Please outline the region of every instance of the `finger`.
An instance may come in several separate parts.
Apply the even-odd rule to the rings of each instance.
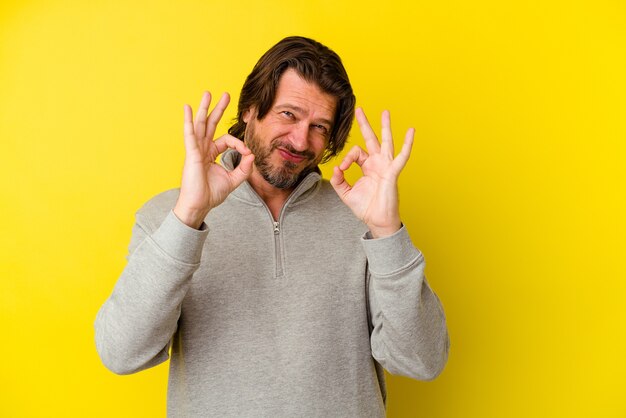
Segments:
[[[382,130],[381,139],[382,139],[381,152],[385,153],[390,156],[391,159],[393,159],[394,153],[394,147],[392,135],[391,131],[390,112],[387,110],[383,110],[381,118],[381,126]]]
[[[350,184],[346,180],[343,171],[338,167],[334,167],[332,176],[330,180],[331,185],[342,200],[344,200],[346,195],[349,193],[352,188]]]
[[[355,145],[351,149],[346,155],[338,167],[343,171],[347,170],[354,162],[361,167],[370,155],[360,147]]]
[[[193,112],[191,106],[185,103],[184,108],[184,137],[186,152],[188,153],[192,150],[196,149],[197,145],[196,140],[194,135],[193,120]]]
[[[250,150],[243,141],[229,134],[226,134],[214,141],[217,150],[217,154],[223,153],[226,149],[230,148],[234,149],[244,156],[251,154]]]
[[[404,168],[408,161],[410,156],[414,140],[414,136],[415,132],[414,128],[409,128],[406,133],[404,142],[401,150],[392,163],[392,167],[396,175],[399,175],[400,171]]]
[[[364,138],[367,150],[370,154],[380,152],[380,144],[377,137],[370,124],[362,108],[358,107],[355,113],[358,125],[363,137]]]
[[[206,91],[203,94],[196,116],[195,123],[195,133],[197,138],[200,139],[205,136],[206,128],[206,121],[208,110],[211,100],[211,96],[210,92]]]
[[[249,177],[252,172],[252,166],[254,159],[254,154],[249,154],[242,157],[240,162],[235,169],[228,173],[233,190]]]
[[[205,137],[212,140],[216,129],[218,124],[222,117],[224,112],[228,105],[230,101],[230,97],[228,93],[223,93],[220,99],[215,107],[209,115],[206,130]]]

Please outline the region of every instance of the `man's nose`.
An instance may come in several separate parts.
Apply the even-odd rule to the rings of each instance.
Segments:
[[[308,142],[309,128],[307,123],[298,123],[293,125],[290,137],[291,144],[295,150],[300,151],[305,151],[308,147]]]

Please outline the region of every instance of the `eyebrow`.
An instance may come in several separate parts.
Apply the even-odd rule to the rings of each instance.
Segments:
[[[284,104],[279,104],[274,107],[279,108],[285,108],[293,111],[296,113],[301,113],[299,114],[305,113],[304,109],[303,109],[298,106],[287,103],[282,103]],[[317,121],[324,123],[330,126],[331,127],[333,126],[333,122],[325,118],[318,118]]]

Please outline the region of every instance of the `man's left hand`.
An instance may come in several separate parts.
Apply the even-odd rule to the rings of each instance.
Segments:
[[[353,212],[360,219],[369,227],[372,237],[379,238],[391,235],[400,229],[401,225],[398,198],[398,177],[408,160],[411,152],[415,130],[411,127],[406,133],[403,146],[399,154],[394,159],[394,147],[390,123],[390,115],[388,111],[382,111],[382,144],[378,139],[370,125],[362,109],[358,108],[356,112],[356,117],[359,127],[364,138],[367,151],[358,146],[354,146],[343,159],[339,166],[335,167],[330,182],[341,199]],[[358,164],[364,174],[352,187],[345,179],[344,173],[354,163]]]

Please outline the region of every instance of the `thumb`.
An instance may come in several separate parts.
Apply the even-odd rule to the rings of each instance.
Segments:
[[[254,156],[252,153],[247,155],[243,155],[237,167],[233,171],[229,172],[229,176],[233,190],[249,177],[252,172],[252,165],[254,160]]]
[[[350,192],[351,188],[350,184],[346,180],[343,171],[339,167],[335,166],[333,170],[333,174],[330,180],[332,187],[342,200],[345,200],[346,195]]]

